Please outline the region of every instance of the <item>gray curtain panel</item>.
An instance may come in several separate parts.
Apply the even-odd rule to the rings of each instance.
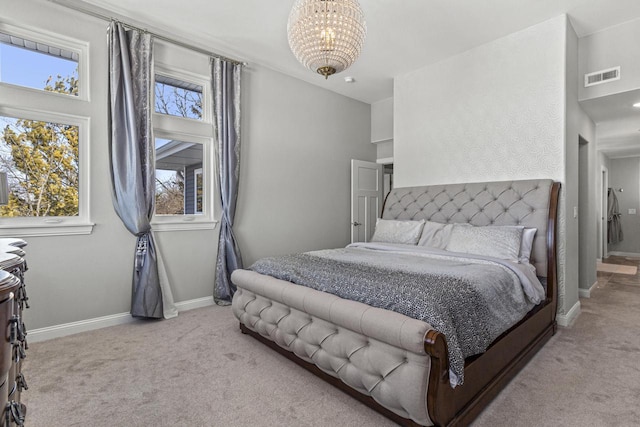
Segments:
[[[240,90],[242,65],[217,58],[213,58],[214,124],[214,138],[218,170],[217,188],[222,210],[215,279],[214,298],[217,304],[228,304],[237,288],[231,283],[230,276],[233,271],[242,267],[242,260],[239,248],[233,232],[233,225],[235,214],[238,190],[240,162]]]
[[[110,104],[110,129],[109,148],[114,208],[127,229],[137,237],[132,288],[131,315],[137,317],[154,318],[171,317],[177,315],[161,256],[151,231],[150,221],[154,212],[155,186],[154,145],[151,121],[152,110],[151,101],[153,78],[152,38],[149,34],[126,28],[120,23],[112,22],[109,29],[110,82],[109,86]]]

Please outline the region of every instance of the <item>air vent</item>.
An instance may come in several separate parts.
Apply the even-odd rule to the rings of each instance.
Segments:
[[[588,87],[621,79],[620,78],[620,66],[616,67],[591,73],[585,75],[585,87]]]

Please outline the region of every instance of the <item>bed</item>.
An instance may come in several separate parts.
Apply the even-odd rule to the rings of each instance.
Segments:
[[[381,219],[389,221],[425,221],[429,223],[452,224],[462,231],[462,224],[474,225],[473,229],[492,227],[536,229],[531,248],[530,265],[543,287],[541,301],[490,342],[486,351],[462,360],[464,381],[457,381],[454,368],[461,363],[451,358],[462,339],[450,335],[450,339],[424,319],[417,319],[398,312],[372,306],[309,287],[301,286],[279,278],[249,270],[235,270],[232,279],[237,288],[232,304],[234,315],[239,319],[241,331],[257,339],[401,425],[414,426],[445,426],[468,425],[550,338],[556,332],[557,287],[556,270],[556,227],[559,184],[548,179],[440,185],[394,189],[386,198]],[[394,248],[393,253],[400,260],[407,258]],[[395,272],[388,280],[396,280]]]

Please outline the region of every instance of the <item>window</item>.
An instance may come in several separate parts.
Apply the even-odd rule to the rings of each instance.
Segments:
[[[0,234],[7,236],[37,236],[90,233],[94,225],[90,223],[88,193],[88,137],[90,117],[86,115],[90,108],[84,70],[87,70],[88,43],[77,41],[38,31],[33,31],[0,23],[0,136],[0,172],[6,172],[9,191],[8,204],[0,207]]]
[[[79,52],[55,46],[42,42],[38,42],[18,36],[0,32],[0,82],[67,95],[78,96],[78,72]]]
[[[155,142],[156,156],[156,215],[169,215],[202,214],[202,179],[203,149],[202,144],[156,138]],[[200,210],[196,211],[195,207],[196,193],[196,170],[200,170]]]
[[[79,127],[74,125],[0,116],[2,131],[0,138],[0,172],[6,172],[9,186],[9,197],[8,204],[0,207],[0,217],[40,217],[79,216],[78,191],[79,187],[78,158]]]
[[[212,141],[213,131],[208,107],[210,78],[203,73],[208,73],[208,66],[199,74],[156,63],[154,100],[155,110],[154,120],[156,183],[155,211],[153,220],[154,230],[168,230],[210,229],[214,227],[213,212],[213,156]],[[163,54],[165,46],[161,45],[159,57]]]
[[[158,113],[200,120],[202,119],[202,98],[203,86],[182,81],[177,79],[158,74],[155,79],[155,111]]]

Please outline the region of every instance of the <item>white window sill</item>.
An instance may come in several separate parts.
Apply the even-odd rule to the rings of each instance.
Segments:
[[[95,224],[91,223],[75,223],[62,221],[59,223],[22,224],[6,225],[8,224],[0,224],[0,236],[7,237],[32,237],[53,236],[76,235],[87,235],[91,234]]]
[[[187,217],[180,219],[165,220],[160,222],[152,221],[152,230],[157,232],[172,231],[208,230],[214,230],[218,221],[208,221],[189,219],[195,217]]]

